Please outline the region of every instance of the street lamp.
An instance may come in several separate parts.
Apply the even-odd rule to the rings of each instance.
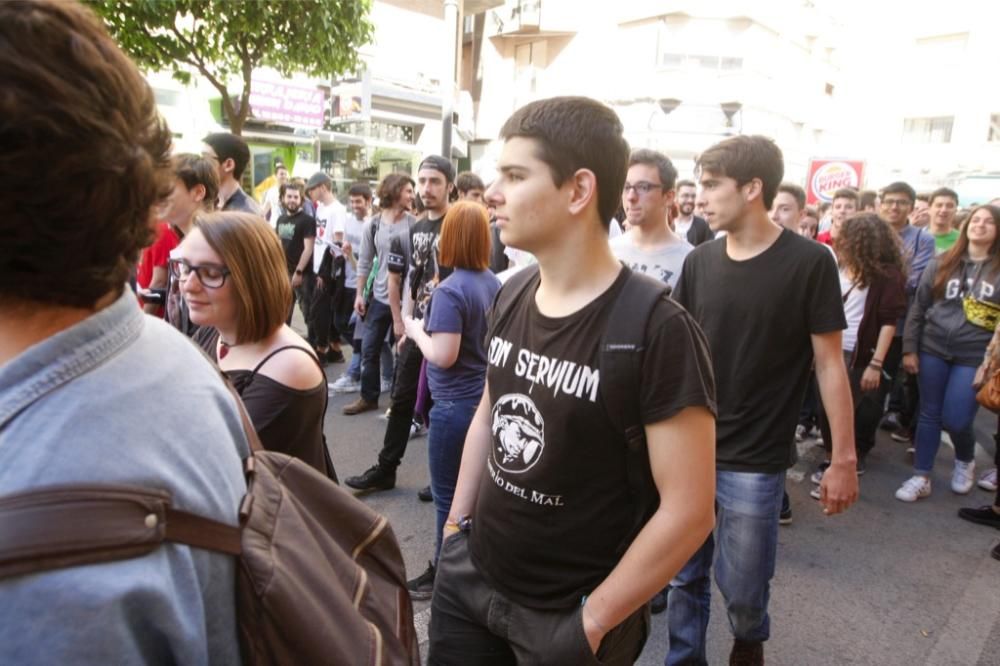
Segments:
[[[733,119],[736,113],[741,111],[742,107],[741,103],[737,101],[732,101],[719,104],[721,109],[725,115],[727,120],[726,126],[729,128],[733,128]],[[742,126],[742,114],[739,133],[741,134]]]

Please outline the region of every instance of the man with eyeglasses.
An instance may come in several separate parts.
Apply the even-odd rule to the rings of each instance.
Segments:
[[[905,182],[893,182],[882,191],[879,216],[896,231],[901,243],[904,261],[908,277],[906,285],[907,302],[909,307],[924,269],[935,253],[935,237],[925,229],[911,225],[908,220],[917,196],[915,190]],[[913,422],[918,402],[916,380],[899,371],[902,352],[902,336],[905,318],[898,322],[895,336],[883,364],[884,369],[894,377],[894,387],[890,396],[888,412],[882,426],[893,431],[893,439],[903,442],[910,441]]]
[[[697,185],[691,180],[682,180],[676,184],[676,198],[679,210],[679,215],[674,221],[673,228],[674,232],[693,246],[715,239],[715,234],[704,219],[697,214]]]
[[[685,258],[694,247],[671,230],[667,222],[667,216],[675,197],[674,185],[677,173],[670,160],[659,152],[647,149],[638,149],[631,154],[622,196],[622,203],[630,228],[629,232],[610,240],[610,245],[615,257],[629,266],[632,270],[644,273],[671,286],[675,286]]]

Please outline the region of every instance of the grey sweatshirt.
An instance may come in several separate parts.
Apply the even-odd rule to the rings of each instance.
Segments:
[[[388,259],[392,239],[398,236],[408,259],[411,253],[410,240],[410,228],[417,220],[407,212],[396,224],[389,224],[382,220],[382,213],[377,213],[364,224],[361,246],[357,264],[357,275],[367,277],[372,267],[375,257],[379,257],[378,268],[373,289],[373,298],[384,304],[388,304]],[[378,223],[377,233],[373,243],[372,225]]]
[[[921,277],[915,297],[907,315],[903,338],[903,353],[925,352],[961,365],[977,366],[981,363],[986,348],[994,332],[968,322],[963,307],[963,297],[968,294],[977,299],[1000,305],[1000,275],[991,272],[985,262],[974,262],[966,258],[948,281],[943,298],[935,299],[932,288],[940,261],[936,258],[929,262]]]

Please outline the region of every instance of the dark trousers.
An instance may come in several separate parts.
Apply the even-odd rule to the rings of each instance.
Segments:
[[[854,409],[854,429],[856,453],[859,460],[863,459],[874,446],[879,422],[882,416],[885,397],[889,390],[890,383],[883,374],[878,388],[871,391],[863,391],[860,384],[865,368],[850,368],[852,352],[844,351],[844,359],[847,370]],[[820,429],[822,433],[826,450],[832,451],[832,437],[825,409],[820,405]]]
[[[377,402],[380,394],[380,356],[386,335],[392,329],[392,314],[389,306],[373,299],[368,308],[365,319],[365,332],[362,344],[361,388],[361,397],[369,402]]]
[[[360,342],[355,343],[354,336],[354,327],[351,323],[351,318],[354,311],[354,304],[356,296],[356,289],[345,288],[341,289],[338,296],[333,303],[333,321],[334,327],[341,340],[351,345],[355,353],[361,353]]]
[[[330,338],[330,331],[333,312],[333,295],[332,286],[325,281],[323,287],[316,286],[313,291],[313,296],[310,311],[310,319],[307,323],[308,338],[315,348],[324,349],[329,346]]]
[[[799,416],[799,425],[803,425],[808,429],[816,425],[818,421],[818,406],[819,398],[815,375],[814,371],[811,371]]]
[[[311,314],[311,308],[315,286],[315,276],[311,274],[307,274],[302,277],[302,283],[297,287],[293,287],[291,308],[287,317],[286,324],[290,325],[293,317],[296,301],[298,303],[302,312],[304,321],[308,330]],[[295,275],[289,275],[290,280]],[[311,345],[313,339],[309,338]]]
[[[640,655],[648,635],[650,620],[647,603],[605,636],[595,657],[590,648],[583,630],[581,604],[565,609],[542,610],[527,607],[508,599],[489,585],[473,564],[469,555],[467,533],[458,533],[446,539],[442,546],[434,588],[429,634],[428,664],[432,666],[512,666],[523,663],[552,666],[605,664],[615,666],[632,665]]]
[[[407,338],[397,353],[391,403],[391,410],[385,434],[383,447],[378,456],[380,468],[394,471],[399,465],[405,453],[409,437],[417,396],[420,371],[423,356],[418,346],[411,340]]]
[[[891,390],[889,394],[888,411],[897,412],[900,416],[900,423],[911,430],[917,425],[915,421],[919,408],[919,391],[916,376],[908,374],[902,367],[902,338],[897,336],[893,340],[883,364],[885,370],[892,377]]]

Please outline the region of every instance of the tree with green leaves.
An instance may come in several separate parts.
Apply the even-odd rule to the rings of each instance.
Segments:
[[[359,66],[358,49],[372,40],[373,28],[368,18],[372,0],[128,0],[83,0],[98,14],[121,47],[139,66],[151,71],[171,71],[178,80],[189,83],[192,69],[198,72],[221,93],[223,111],[233,133],[240,135],[248,114],[252,74],[259,67],[271,67],[286,77],[295,71],[326,78],[357,70]],[[234,103],[227,84],[237,77],[243,79],[239,103]]]

